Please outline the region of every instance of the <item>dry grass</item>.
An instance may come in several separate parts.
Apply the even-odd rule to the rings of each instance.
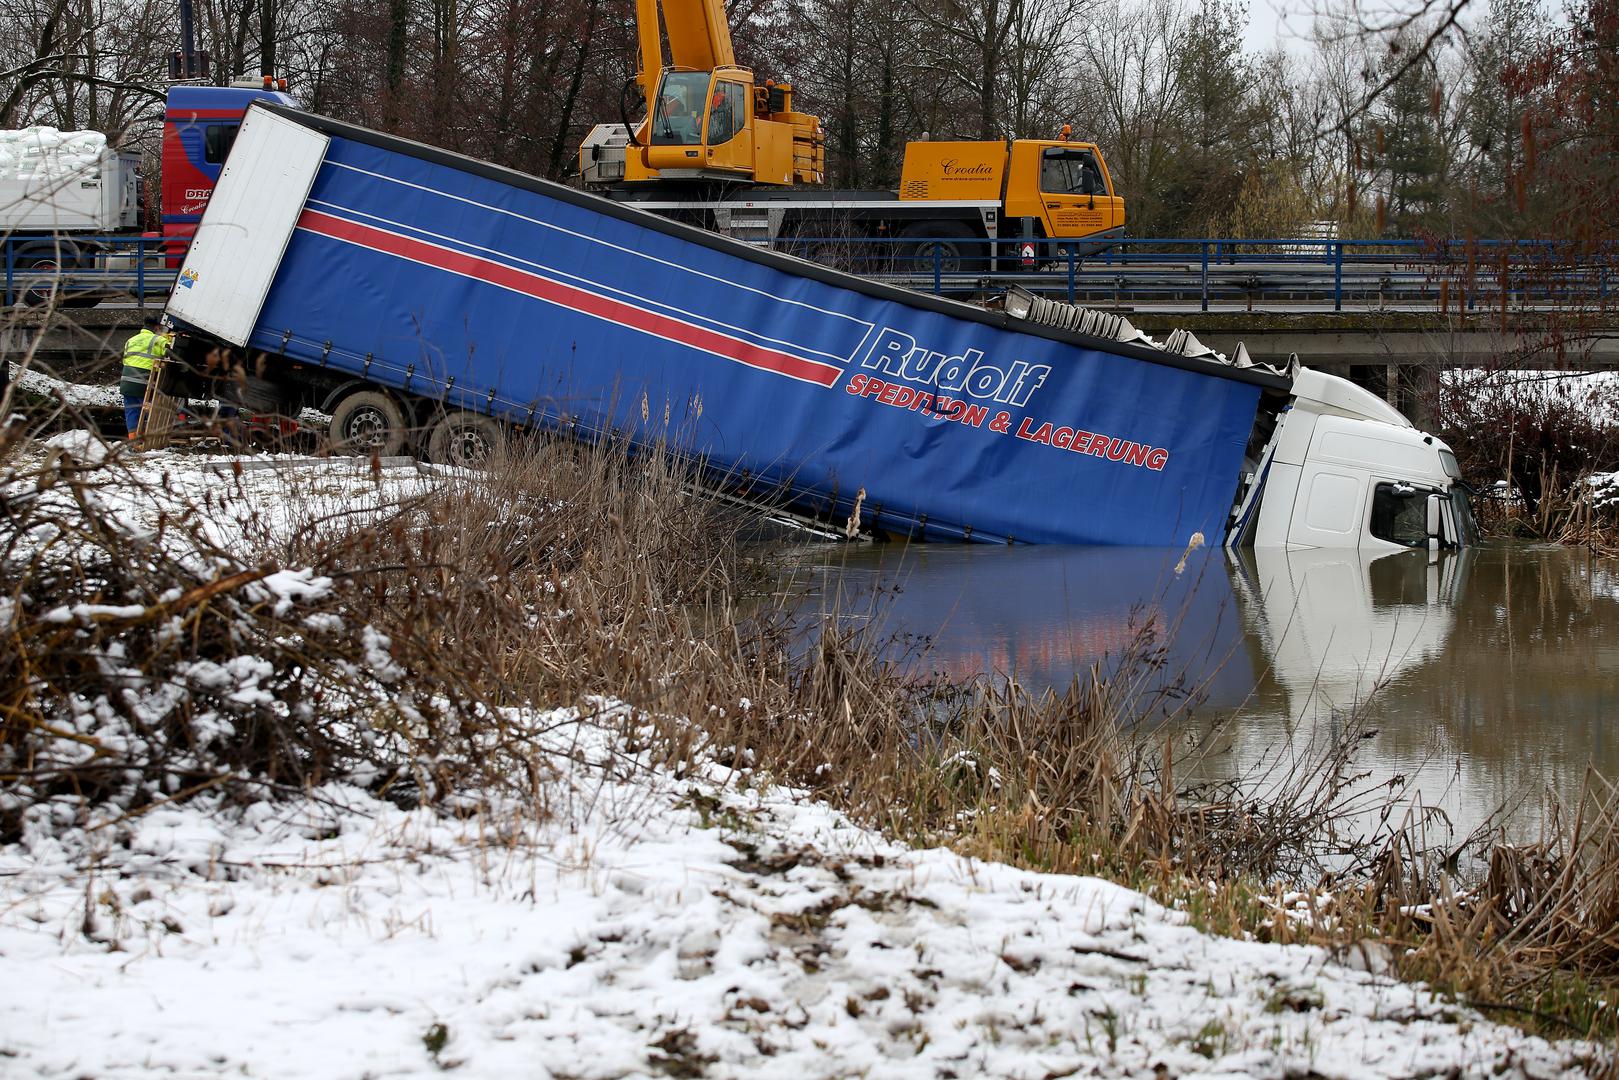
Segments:
[[[1487,488],[1477,507],[1481,526],[1491,535],[1529,538],[1583,546],[1602,553],[1619,553],[1619,498],[1605,498],[1591,488],[1590,476],[1619,469],[1619,385],[1592,373],[1552,370],[1523,371],[1511,365],[1539,361],[1532,348],[1519,357],[1508,342],[1502,342],[1503,369],[1458,371],[1436,382],[1429,405],[1438,420],[1438,432],[1455,451],[1465,476]]]
[[[1571,482],[1553,465],[1543,473],[1537,486],[1541,497],[1531,505],[1521,498],[1509,498],[1502,494],[1487,494],[1476,501],[1479,523],[1488,535],[1546,541],[1585,548],[1594,554],[1610,557],[1619,556],[1619,491],[1594,487],[1590,471],[1579,473]]]
[[[1619,852],[1612,790],[1595,781],[1582,804],[1550,819],[1544,844],[1518,849],[1481,835],[1467,854],[1427,843],[1420,818],[1366,828],[1398,795],[1367,790],[1354,766],[1357,726],[1287,770],[1204,788],[1183,784],[1167,741],[1124,728],[1119,717],[1184,710],[1196,691],[1151,678],[1167,653],[1148,626],[1107,678],[1080,679],[1064,693],[1034,696],[1013,685],[915,683],[869,635],[787,617],[743,539],[749,519],[690,487],[690,462],[609,445],[535,444],[479,475],[455,477],[379,511],[304,499],[297,515],[248,518],[242,544],[219,545],[201,525],[210,506],[137,544],[103,510],[112,487],[132,482],[118,466],[19,454],[16,440],[0,459],[14,474],[0,492],[0,595],[10,602],[0,663],[0,825],[11,836],[35,814],[135,813],[215,784],[256,799],[339,775],[365,775],[376,789],[399,799],[447,800],[498,791],[536,796],[549,764],[506,706],[590,704],[603,695],[636,705],[669,766],[716,759],[747,783],[790,782],[899,837],[1043,870],[1097,874],[1142,888],[1220,932],[1351,949],[1376,942],[1395,970],[1499,1007],[1500,1015],[1555,1034],[1619,1035],[1612,1004],[1619,989]],[[241,703],[197,674],[245,655],[267,661],[263,701]],[[284,612],[259,583],[280,567],[306,567],[333,581],[329,592]],[[115,612],[63,619],[54,612],[84,601]],[[386,640],[383,679],[363,627]],[[141,707],[154,687],[165,688],[166,712]]]

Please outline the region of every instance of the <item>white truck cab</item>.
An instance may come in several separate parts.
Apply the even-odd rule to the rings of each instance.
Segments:
[[[1303,368],[1294,376],[1291,400],[1281,413],[1229,542],[1265,547],[1358,549],[1371,554],[1430,547],[1458,547],[1476,542],[1478,536],[1453,452],[1439,438],[1416,429],[1400,412],[1370,392],[1342,378]]]

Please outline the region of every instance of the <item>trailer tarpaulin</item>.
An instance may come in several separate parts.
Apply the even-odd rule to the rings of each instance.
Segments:
[[[332,139],[252,334],[252,347],[351,372],[427,397],[524,423],[616,432],[697,452],[723,474],[782,489],[820,513],[847,514],[862,489],[864,520],[902,532],[975,540],[1179,545],[1198,531],[1213,545],[1222,535],[1261,390],[1256,383],[1011,328],[953,305],[883,289],[726,241],[694,241],[683,226],[388,137]]]

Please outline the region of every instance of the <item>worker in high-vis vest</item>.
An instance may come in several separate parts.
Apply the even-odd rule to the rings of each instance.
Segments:
[[[156,360],[165,355],[172,336],[162,332],[161,317],[155,313],[144,317],[142,328],[125,343],[120,384],[127,430],[130,438],[134,438],[139,424],[148,383]]]

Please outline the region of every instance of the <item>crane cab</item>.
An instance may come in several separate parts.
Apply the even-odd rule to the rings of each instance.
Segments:
[[[817,117],[792,112],[791,87],[784,84],[755,85],[753,73],[745,68],[727,66],[709,70],[665,68],[649,101],[648,116],[636,126],[598,125],[580,147],[580,176],[588,187],[678,182],[718,182],[781,186],[824,182],[824,142]]]
[[[760,183],[788,183],[790,163],[769,161],[771,146],[761,144],[755,135],[760,132],[754,101],[752,72],[737,67],[707,71],[665,70],[652,98],[641,155],[646,168],[665,175],[691,169],[720,178],[751,179],[757,168]]]

